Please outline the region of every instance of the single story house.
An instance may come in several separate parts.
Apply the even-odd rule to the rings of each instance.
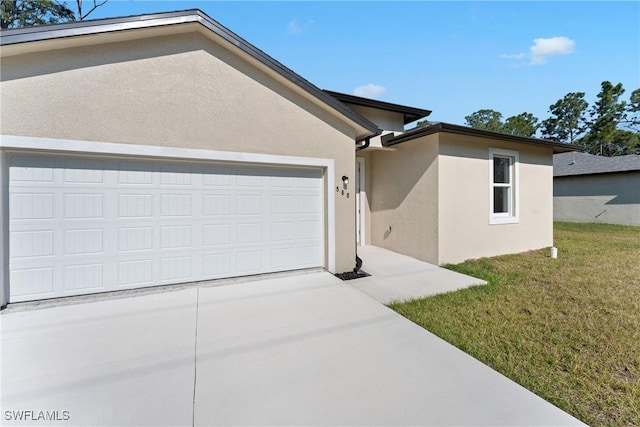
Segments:
[[[568,152],[554,155],[554,219],[559,221],[596,222],[640,226],[640,155],[630,155],[611,157],[606,157],[577,152]]]
[[[5,30],[1,32],[0,181],[0,304],[284,271],[320,267],[337,274],[354,268],[358,243],[377,245],[437,264],[477,257],[523,251],[552,245],[552,154],[570,149],[566,145],[437,123],[404,132],[405,124],[427,116],[431,111],[323,91],[200,11],[184,11]]]

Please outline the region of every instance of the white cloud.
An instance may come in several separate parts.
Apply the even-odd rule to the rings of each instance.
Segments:
[[[299,34],[302,30],[300,27],[300,26],[296,20],[291,20],[293,21],[290,21],[287,27],[287,30],[289,34]]]
[[[297,19],[293,19],[288,23],[287,28],[287,32],[292,35],[300,34],[307,31],[312,27],[315,22],[314,20],[310,19],[305,22],[300,23]]]
[[[525,53],[508,54],[504,53],[500,55],[501,58],[515,61],[517,65],[541,65],[546,63],[550,57],[557,55],[564,55],[573,53],[575,49],[575,41],[563,36],[558,37],[544,38],[537,38],[533,40],[533,44],[529,49],[529,54]],[[529,58],[528,64],[524,61]]]
[[[566,55],[574,52],[575,46],[575,41],[566,37],[562,36],[561,37],[541,38],[534,39],[534,45],[530,47],[531,57],[531,64],[545,64],[550,56],[559,55]]]
[[[360,86],[354,89],[353,93],[357,96],[363,97],[374,98],[386,92],[387,88],[386,87],[370,83],[366,85]]]

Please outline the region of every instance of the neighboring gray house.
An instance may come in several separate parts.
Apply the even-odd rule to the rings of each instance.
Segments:
[[[613,223],[615,224],[640,225],[640,155],[632,155],[612,157],[605,157],[575,152],[554,154],[554,220],[563,221]]]

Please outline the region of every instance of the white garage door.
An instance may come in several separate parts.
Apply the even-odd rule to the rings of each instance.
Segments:
[[[322,170],[243,165],[175,162],[68,156],[51,156],[12,154],[9,159],[10,302],[14,302],[92,293],[322,266],[324,261]]]

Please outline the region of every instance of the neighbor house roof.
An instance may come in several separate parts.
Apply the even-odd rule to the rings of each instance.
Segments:
[[[540,146],[551,147],[554,153],[558,153],[572,151],[583,148],[578,146],[535,138],[512,135],[452,124],[441,122],[430,122],[429,124],[415,128],[398,136],[391,138],[383,138],[383,145],[389,147],[424,136],[440,132],[481,137]]]
[[[404,124],[407,124],[430,115],[432,111],[413,107],[390,103],[346,94],[327,90],[324,90],[324,92],[345,103],[355,105],[373,108],[403,114],[404,120]]]
[[[109,42],[147,37],[145,30],[161,29],[170,34],[191,31],[195,26],[207,36],[223,43],[229,49],[238,49],[310,96],[326,108],[330,108],[361,128],[357,136],[358,140],[377,135],[381,132],[376,125],[352,110],[302,77],[220,24],[198,9],[93,20],[78,21],[69,23],[46,25],[4,30],[0,34],[0,55],[5,56],[68,47],[101,43],[96,36],[103,35],[111,35]]]
[[[571,176],[612,173],[634,171],[640,171],[640,155],[631,155],[608,157],[594,155],[578,152],[555,154],[553,159],[554,173],[554,177]]]

